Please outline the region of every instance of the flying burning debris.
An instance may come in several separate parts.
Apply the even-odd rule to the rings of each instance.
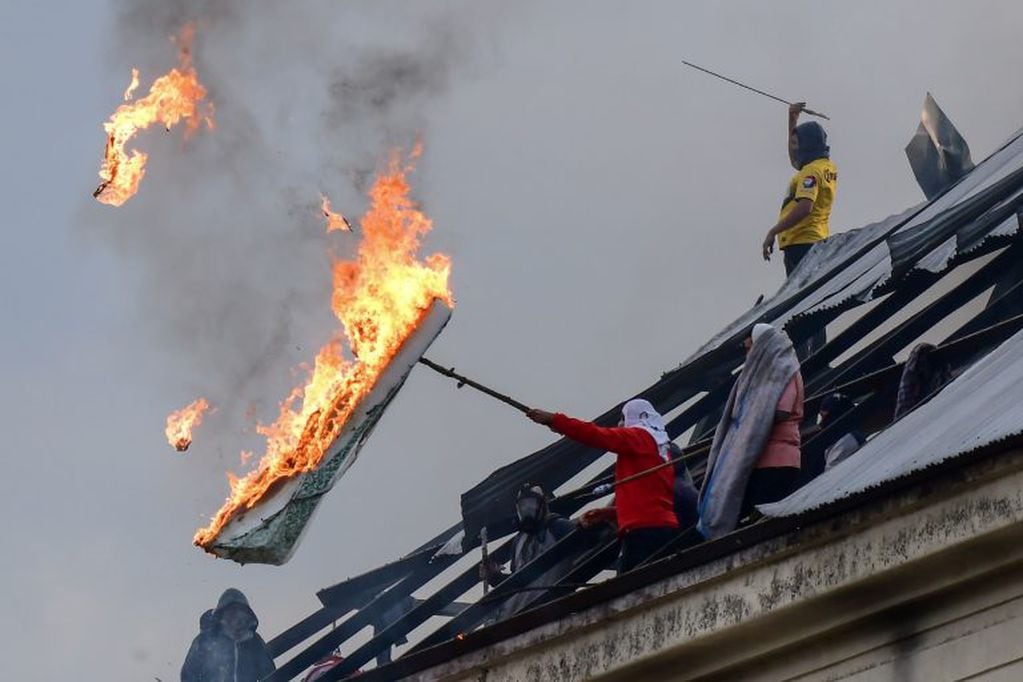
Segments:
[[[188,449],[193,439],[192,431],[201,424],[204,416],[210,406],[207,400],[203,398],[199,398],[180,410],[172,412],[167,418],[165,432],[169,444],[181,453]]]
[[[148,155],[136,149],[126,151],[125,146],[139,132],[158,122],[168,131],[184,119],[187,134],[194,133],[204,121],[209,129],[213,128],[213,106],[208,101],[201,112],[199,106],[208,93],[200,81],[192,63],[191,50],[195,29],[194,23],[185,26],[177,40],[179,47],[179,65],[154,81],[147,95],[141,99],[133,101],[134,92],[139,85],[139,71],[133,68],[131,81],[124,94],[125,104],[120,105],[104,126],[107,136],[106,150],[99,174],[102,182],[92,194],[99,202],[119,207],[137,192],[144,173]]]
[[[410,198],[406,175],[413,167],[395,152],[369,192],[371,205],[361,222],[362,237],[355,260],[334,260],[332,307],[343,329],[319,351],[307,383],[294,389],[282,403],[276,422],[256,428],[266,439],[266,449],[255,469],[240,479],[229,474],[230,495],[208,525],[197,532],[193,542],[211,552],[240,561],[286,562],[320,498],[354,460],[361,444],[422,353],[447,322],[453,301],[448,285],[450,259],[439,253],[418,260],[420,240],[433,226]],[[357,359],[344,358],[343,339]],[[259,504],[259,514],[245,514]]]
[[[327,232],[338,231],[352,231],[352,226],[345,216],[332,210],[331,202],[327,196],[321,194],[321,209],[325,218],[327,219]]]

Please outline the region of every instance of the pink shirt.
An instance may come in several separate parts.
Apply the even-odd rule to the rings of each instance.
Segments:
[[[762,453],[755,468],[788,467],[799,468],[801,464],[800,437],[800,426],[803,416],[804,389],[801,374],[797,371],[786,387],[777,405],[777,411],[789,413],[789,418],[775,424]]]

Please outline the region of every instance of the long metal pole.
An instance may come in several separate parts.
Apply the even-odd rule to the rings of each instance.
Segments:
[[[785,104],[791,106],[793,102],[756,88],[743,83],[685,60],[681,60],[683,64],[712,76],[733,84],[745,89]],[[808,109],[801,110],[808,115],[815,116],[826,120],[830,120],[827,115]]]

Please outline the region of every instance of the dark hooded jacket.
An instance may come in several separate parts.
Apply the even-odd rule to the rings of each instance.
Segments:
[[[218,602],[216,609],[204,613],[200,620],[200,633],[193,641],[181,671],[181,682],[258,682],[276,669],[265,643],[256,631],[258,620],[243,593],[233,588],[225,591]],[[233,604],[238,604],[244,607],[252,617],[253,624],[250,637],[237,642],[226,634],[222,626],[222,618],[225,610]]]

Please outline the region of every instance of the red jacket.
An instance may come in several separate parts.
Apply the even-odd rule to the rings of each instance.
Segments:
[[[553,430],[583,444],[615,453],[617,457],[615,468],[616,482],[661,464],[665,461],[660,455],[654,438],[642,428],[606,428],[557,413],[550,426]],[[678,528],[678,521],[674,511],[674,467],[668,466],[655,472],[616,487],[615,494],[619,536],[636,528],[661,527]]]

